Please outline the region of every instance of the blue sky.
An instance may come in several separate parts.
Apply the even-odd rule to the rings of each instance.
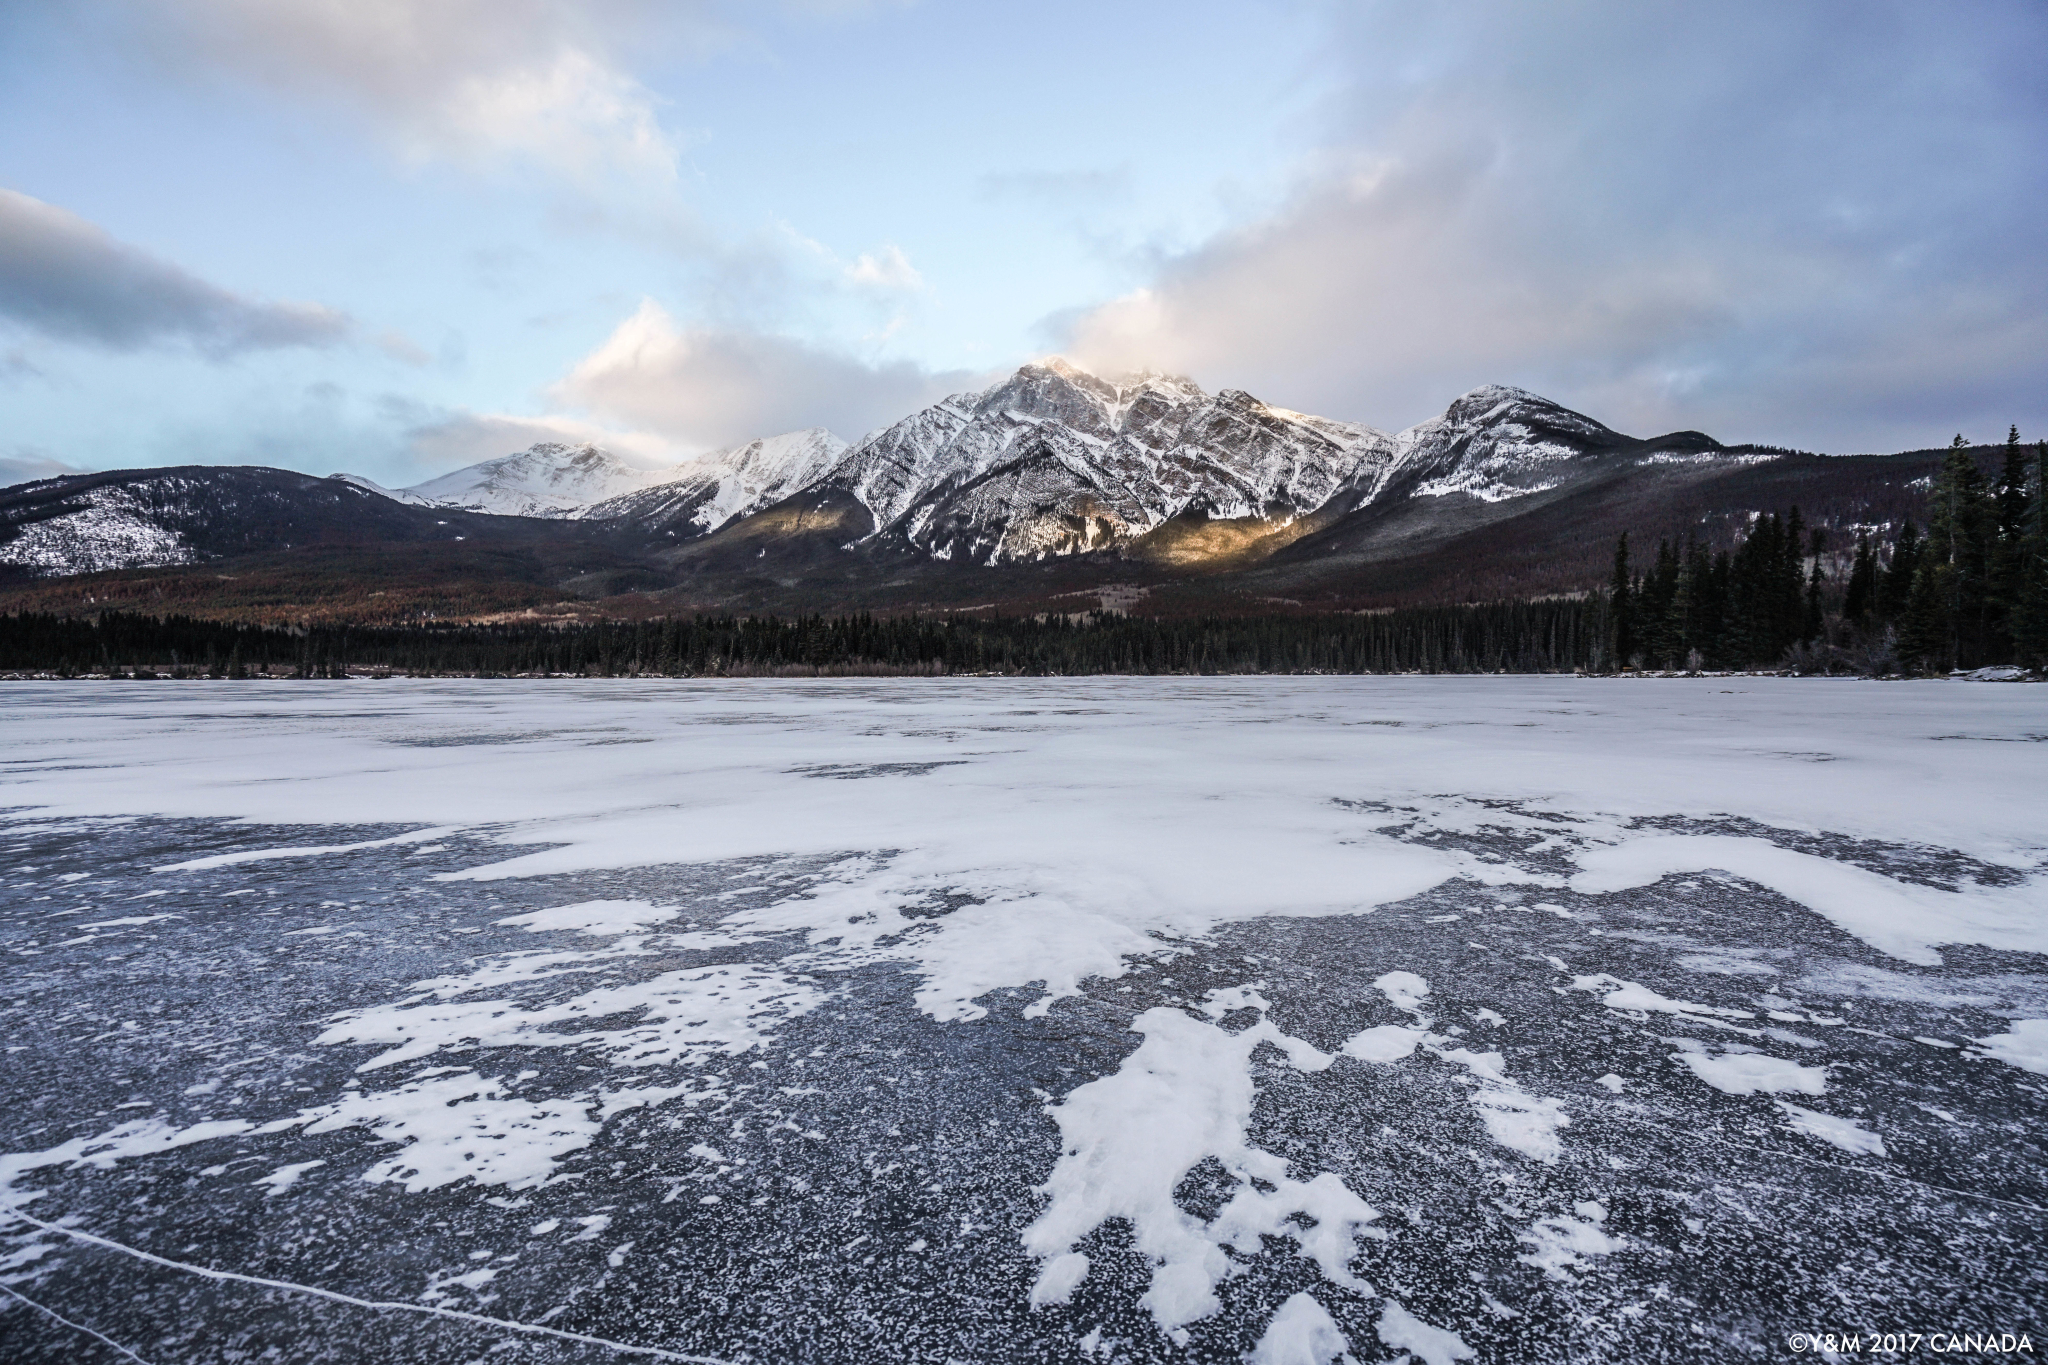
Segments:
[[[2048,197],[2048,86],[2037,78],[2048,14],[2040,4],[1347,4],[661,4],[624,0],[86,0],[0,10],[0,476],[183,462],[261,463],[407,483],[544,438],[595,439],[646,463],[800,426],[827,425],[847,438],[1054,350],[1104,370],[1156,366],[1292,407],[1397,430],[1481,382],[1520,383],[1638,434],[1681,427],[1829,450],[1892,449],[2048,427],[2048,270],[2039,225]]]

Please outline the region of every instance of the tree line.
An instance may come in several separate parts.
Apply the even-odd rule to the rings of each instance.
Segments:
[[[1907,520],[1887,537],[1888,527],[1858,528],[1846,573],[1829,574],[1829,533],[1803,524],[1798,508],[1757,518],[1735,548],[1714,553],[1691,537],[1682,546],[1661,540],[1649,568],[1635,570],[1626,532],[1617,543],[1608,589],[1602,668],[1768,668],[1923,673],[2006,664],[2048,667],[2048,441],[2025,449],[2015,426],[2009,433],[2000,470],[1989,478],[1958,434],[1931,483],[1926,530]]]
[[[1593,666],[1601,652],[1602,602],[1595,598],[1405,608],[1369,613],[1167,619],[1111,615],[951,618],[907,616],[697,617],[557,626],[546,624],[286,628],[111,611],[88,618],[29,612],[0,616],[0,670],[160,676],[341,676],[349,669],[417,675],[751,676],[802,675],[1373,673],[1568,672]]]

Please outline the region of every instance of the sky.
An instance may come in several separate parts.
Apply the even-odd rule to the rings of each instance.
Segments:
[[[1638,436],[1676,430],[1843,453],[2048,433],[2048,8],[2037,0],[1528,3],[1260,0],[1010,5],[911,0],[30,0],[0,7],[0,483],[66,471],[193,463],[263,464],[405,485],[542,440],[593,441],[650,468],[766,434],[824,425],[848,440],[1050,353],[1106,373],[1158,369],[1294,409],[1399,431],[1483,383],[1521,385]]]

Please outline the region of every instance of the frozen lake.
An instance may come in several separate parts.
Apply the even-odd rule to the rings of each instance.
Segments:
[[[0,1042],[0,1357],[10,1361],[1145,1361],[1779,1360],[1794,1334],[2027,1332],[2048,1351],[2048,687],[1761,679],[1259,678],[800,682],[11,683],[0,695]]]

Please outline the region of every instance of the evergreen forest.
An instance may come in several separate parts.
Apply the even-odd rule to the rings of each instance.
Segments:
[[[1859,528],[1852,546],[1830,546],[1827,531],[1805,527],[1798,510],[1758,517],[1733,549],[1711,553],[1698,541],[1660,541],[1646,567],[1636,570],[1627,534],[1617,543],[1606,599],[1605,658],[1595,666],[1678,669],[1785,668],[1800,672],[1935,673],[2005,664],[2048,667],[2048,441],[2026,448],[2013,428],[1996,477],[1987,477],[1958,434],[1929,489],[1927,527]]]

